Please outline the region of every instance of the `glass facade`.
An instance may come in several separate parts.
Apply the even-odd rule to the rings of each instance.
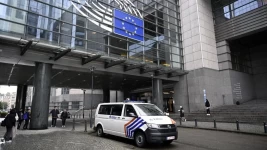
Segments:
[[[212,1],[213,14],[216,25],[224,22],[230,19],[243,14],[250,11],[260,7],[267,4],[267,0],[217,0],[215,1],[216,0]]]
[[[0,0],[0,33],[24,38],[25,39],[34,39],[43,42],[64,47],[68,47],[79,50],[91,53],[95,53],[100,52],[105,55],[117,58],[124,58],[132,61],[143,62],[160,66],[183,69],[183,60],[180,18],[178,0],[126,0],[122,1],[118,0],[55,0]],[[144,20],[144,41],[138,41],[125,37],[114,34],[112,20],[114,16],[112,12],[114,8],[122,10]]]

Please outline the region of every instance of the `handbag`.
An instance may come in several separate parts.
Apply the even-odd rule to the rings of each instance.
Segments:
[[[6,120],[5,119],[1,122],[1,126],[5,127],[6,125]]]

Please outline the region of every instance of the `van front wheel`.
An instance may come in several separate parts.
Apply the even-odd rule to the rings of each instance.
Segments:
[[[97,128],[97,136],[102,137],[104,135],[102,126],[100,125],[98,125]]]
[[[135,140],[134,138],[135,142],[135,144],[139,147],[145,147],[146,143],[146,138],[143,132],[137,132],[135,136]]]
[[[168,141],[164,141],[163,144],[166,145],[170,145],[173,141],[174,140],[170,140]]]

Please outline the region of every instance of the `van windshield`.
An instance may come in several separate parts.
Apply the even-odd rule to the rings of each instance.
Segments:
[[[135,104],[137,110],[140,114],[142,116],[164,116],[164,114],[156,105],[150,104]]]

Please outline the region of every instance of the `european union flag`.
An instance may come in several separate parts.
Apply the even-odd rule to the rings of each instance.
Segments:
[[[114,33],[119,35],[123,36],[139,41],[144,41],[144,21],[140,18],[136,17],[122,11],[115,9],[114,10]]]

